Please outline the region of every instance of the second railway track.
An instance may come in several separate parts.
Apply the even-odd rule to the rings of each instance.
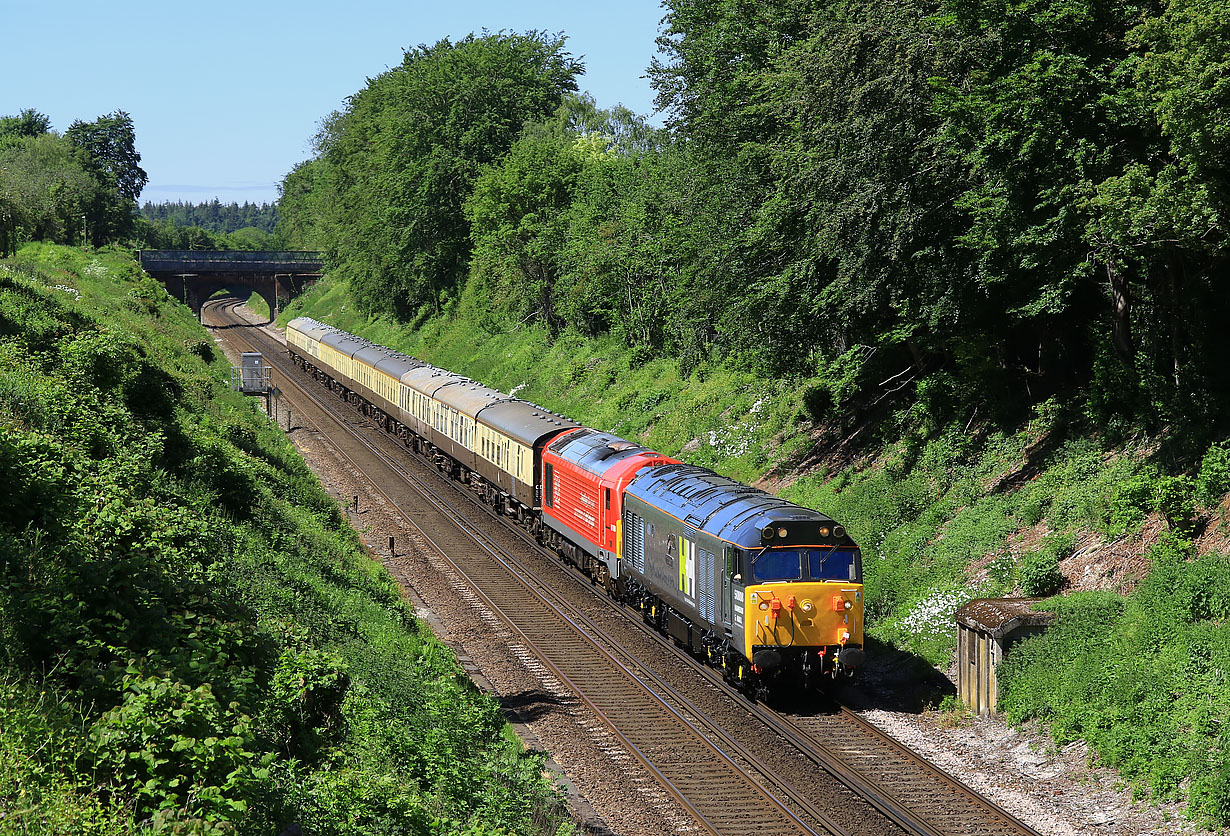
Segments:
[[[847,711],[788,716],[733,695],[708,669],[647,628],[630,612],[592,593],[534,545],[526,533],[497,519],[465,489],[447,480],[349,407],[283,361],[281,344],[260,329],[236,328],[227,333],[265,353],[300,403],[315,403],[321,418],[349,434],[343,455],[376,461],[397,477],[379,491],[409,519],[428,513],[448,522],[424,534],[473,588],[483,607],[502,620],[552,676],[576,693],[704,831],[716,833],[950,834],[954,836],[1011,836],[1036,832]],[[234,317],[232,324],[248,324],[215,302],[211,314]],[[611,620],[610,609],[625,617]]]

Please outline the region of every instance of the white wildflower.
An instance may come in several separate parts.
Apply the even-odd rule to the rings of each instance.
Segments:
[[[66,292],[74,297],[74,298],[79,300],[81,296],[79,290],[65,285],[55,285],[50,287],[50,289]]]
[[[922,637],[939,637],[947,634],[953,630],[953,615],[958,608],[970,600],[967,592],[960,590],[938,590],[933,590],[924,598],[915,604],[899,621],[899,627],[906,634]]]
[[[732,426],[708,431],[708,444],[724,457],[740,457],[748,454],[757,440],[763,423],[755,418],[761,411],[765,403],[765,399],[761,398],[748,410],[749,418]]]

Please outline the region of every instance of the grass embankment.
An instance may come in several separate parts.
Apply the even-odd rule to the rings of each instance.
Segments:
[[[1170,531],[1147,555],[1155,570],[1138,589],[1127,576],[1121,591],[1066,596],[1048,604],[1061,614],[1047,636],[1020,645],[1001,677],[1005,708],[1014,720],[1043,719],[1059,742],[1084,736],[1104,762],[1121,770],[1140,793],[1166,799],[1189,793],[1193,815],[1213,823],[1230,823],[1230,734],[1217,718],[1230,715],[1230,627],[1230,587],[1221,555],[1196,556],[1190,538],[1198,526],[1221,519],[1214,511],[1230,484],[1230,453],[1214,445],[1189,476],[1171,474],[1156,462],[1157,439],[1117,445],[1073,429],[1083,425],[1080,400],[1046,402],[1023,426],[1007,429],[936,424],[916,406],[890,416],[879,430],[884,442],[853,466],[785,473],[794,461],[826,459],[813,445],[806,394],[829,384],[826,380],[767,380],[730,367],[704,365],[686,375],[669,359],[638,360],[616,339],[590,340],[566,333],[553,342],[539,329],[487,334],[464,315],[435,317],[414,330],[359,314],[344,284],[324,281],[281,316],[280,323],[303,313],[513,393],[587,424],[624,435],[741,480],[782,479],[781,495],[842,521],[864,547],[868,631],[874,640],[915,653],[919,660],[944,667],[951,663],[955,640],[952,612],[971,598],[1019,593],[1048,596],[1076,578],[1074,550],[1139,541],[1144,520],[1164,518]]]
[[[556,790],[542,779],[542,758],[512,741],[497,705],[470,685],[452,656],[416,619],[388,574],[365,554],[357,537],[286,438],[245,399],[228,391],[228,364],[186,310],[121,252],[31,246],[0,266],[0,605],[0,833],[278,833],[295,821],[311,834],[554,833],[562,824]]]

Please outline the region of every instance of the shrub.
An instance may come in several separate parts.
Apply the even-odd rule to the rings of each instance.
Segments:
[[[345,662],[338,656],[311,648],[303,650],[288,648],[282,652],[271,684],[270,719],[280,743],[298,759],[311,760],[316,756],[322,743],[342,728],[341,707],[350,683]]]
[[[86,760],[99,777],[116,781],[115,790],[122,795],[132,793],[131,804],[139,818],[170,817],[206,820],[219,825],[203,832],[228,832],[220,823],[238,821],[247,811],[251,794],[268,775],[265,767],[272,757],[261,758],[252,751],[252,733],[249,719],[220,704],[207,684],[194,689],[171,679],[130,674],[125,681],[124,703],[101,717],[94,727]]]
[[[1227,750],[1230,746],[1230,741],[1220,740],[1218,753],[1215,757],[1210,769],[1198,775],[1193,779],[1190,790],[1190,813],[1194,817],[1222,826],[1230,823],[1230,754]]]
[[[1203,457],[1199,473],[1196,479],[1195,496],[1205,507],[1212,507],[1218,504],[1226,493],[1230,491],[1230,449],[1224,444],[1215,444],[1210,447]]]
[[[1158,475],[1151,467],[1119,483],[1114,489],[1107,515],[1107,526],[1109,534],[1116,535],[1122,534],[1142,522],[1146,513],[1153,505]]]
[[[1059,569],[1059,561],[1071,555],[1075,541],[1071,535],[1055,533],[1045,537],[1040,548],[1027,554],[1022,558],[1017,570],[1018,582],[1023,594],[1027,596],[1049,596],[1059,591],[1065,579]]]
[[[1169,525],[1176,531],[1184,534],[1189,533],[1194,529],[1197,519],[1197,515],[1193,493],[1194,487],[1192,479],[1186,476],[1175,476],[1159,478],[1154,495],[1154,508],[1165,517]]]

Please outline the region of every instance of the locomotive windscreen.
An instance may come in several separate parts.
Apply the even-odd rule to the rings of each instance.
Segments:
[[[833,547],[809,549],[767,549],[752,557],[752,575],[756,582],[815,580],[859,581],[861,573],[858,550]]]

